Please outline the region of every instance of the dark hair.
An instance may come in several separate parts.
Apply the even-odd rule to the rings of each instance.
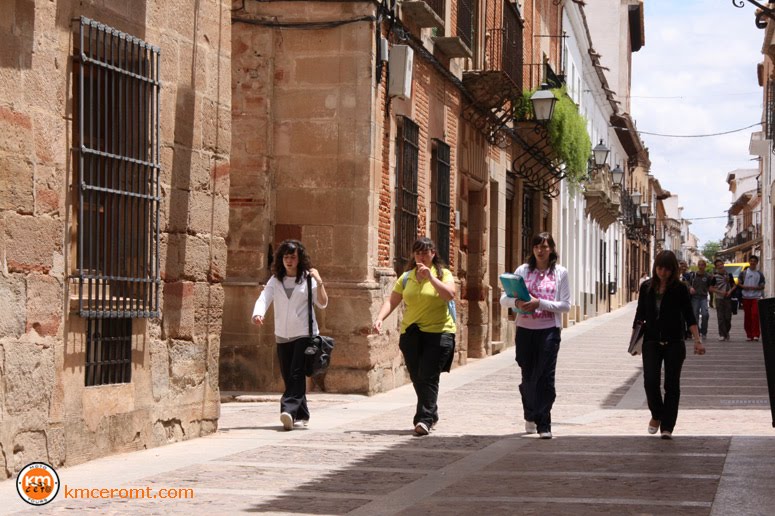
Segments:
[[[656,255],[652,271],[651,289],[655,291],[659,290],[661,281],[655,270],[659,267],[670,270],[671,274],[667,281],[666,287],[668,287],[675,283],[679,282],[679,268],[676,256],[671,250],[665,250]]]
[[[285,255],[297,253],[298,261],[296,283],[301,283],[304,278],[306,273],[312,268],[310,260],[302,243],[297,240],[290,239],[282,241],[277,250],[272,268],[275,276],[278,280],[282,281],[286,275],[286,271],[283,261]]]
[[[713,264],[715,265],[720,262],[723,266],[724,262],[722,259],[718,258],[714,260]]]
[[[754,259],[758,262],[760,261],[759,257],[755,255],[751,255],[748,260],[749,262],[753,259]]]
[[[444,262],[436,251],[436,247],[434,243],[430,238],[424,237],[419,237],[414,243],[412,247],[412,255],[405,269],[407,271],[409,271],[416,267],[417,263],[414,257],[414,253],[420,251],[425,251],[429,250],[435,253],[432,261],[432,265],[436,270],[436,274],[439,279],[442,279],[442,268],[445,266]]]
[[[557,263],[559,256],[556,250],[556,245],[550,233],[546,232],[541,232],[533,237],[531,243],[530,254],[528,258],[528,266],[531,271],[535,269],[537,265],[536,259],[532,251],[535,246],[543,244],[545,241],[550,247],[551,251],[549,257],[549,266],[548,268],[550,272],[554,270],[554,268]]]

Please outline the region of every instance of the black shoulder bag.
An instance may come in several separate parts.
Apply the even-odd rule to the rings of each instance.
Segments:
[[[309,342],[305,352],[305,375],[308,377],[318,376],[326,373],[330,363],[331,353],[334,346],[334,338],[317,335],[313,335],[313,317],[312,286],[311,277],[308,273],[306,280],[307,281],[308,299],[308,322]]]

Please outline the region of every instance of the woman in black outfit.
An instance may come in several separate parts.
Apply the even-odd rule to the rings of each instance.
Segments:
[[[648,427],[648,432],[654,434],[661,429],[661,438],[671,439],[677,416],[680,394],[680,378],[682,365],[686,356],[686,349],[684,341],[684,319],[694,339],[694,354],[704,355],[705,351],[693,312],[688,288],[680,281],[679,267],[675,254],[671,251],[662,251],[655,258],[651,279],[641,284],[635,321],[645,321],[645,329],[642,353],[644,376],[644,385],[651,417]],[[664,401],[660,390],[662,362],[665,366]]]

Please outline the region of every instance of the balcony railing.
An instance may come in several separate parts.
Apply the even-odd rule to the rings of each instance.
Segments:
[[[505,4],[502,28],[487,29],[488,42],[487,51],[488,58],[486,67],[487,71],[503,71],[516,86],[522,87],[522,63],[523,59],[522,44],[522,25],[514,8],[508,0]]]

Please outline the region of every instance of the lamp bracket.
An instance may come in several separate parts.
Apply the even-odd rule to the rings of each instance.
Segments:
[[[767,25],[767,21],[763,18],[767,17],[775,21],[775,10],[772,9],[755,0],[736,0],[732,0],[733,5],[739,8],[743,8],[745,4],[745,1],[747,1],[757,7],[760,10],[756,13],[755,26],[760,29],[765,29]]]

